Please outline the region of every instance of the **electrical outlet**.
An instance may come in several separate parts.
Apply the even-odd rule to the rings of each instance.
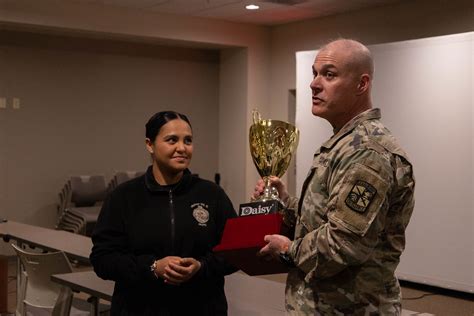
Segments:
[[[16,110],[19,109],[20,109],[20,99],[18,98],[13,98],[13,101],[12,108]]]
[[[0,97],[0,109],[6,109],[6,98],[4,97]]]

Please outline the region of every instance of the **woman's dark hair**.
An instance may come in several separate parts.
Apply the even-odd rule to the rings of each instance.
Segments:
[[[173,111],[162,111],[153,115],[148,121],[145,126],[146,130],[146,138],[150,139],[151,142],[154,142],[156,137],[160,131],[161,127],[171,120],[180,119],[188,123],[191,128],[191,124],[188,118],[183,114]]]

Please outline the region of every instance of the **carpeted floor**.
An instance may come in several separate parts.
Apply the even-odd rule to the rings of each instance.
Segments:
[[[401,282],[403,298],[402,305],[405,309],[432,314],[439,316],[474,316],[474,294],[449,290],[435,287],[408,282]]]

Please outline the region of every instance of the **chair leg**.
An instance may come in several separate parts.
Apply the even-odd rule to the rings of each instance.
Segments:
[[[24,301],[26,293],[27,277],[27,275],[25,271],[22,271],[16,275],[21,279],[16,283],[19,284],[17,290],[17,306],[16,313],[14,313],[18,316],[24,316],[26,315],[26,311]]]
[[[54,316],[69,316],[70,314],[71,307],[73,298],[73,295],[72,290],[66,287],[62,287],[59,294],[55,305],[53,308],[51,315]]]

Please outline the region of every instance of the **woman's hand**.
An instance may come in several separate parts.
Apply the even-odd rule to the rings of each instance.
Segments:
[[[156,277],[161,278],[167,283],[173,283],[171,282],[167,282],[166,270],[169,265],[175,263],[179,263],[182,258],[181,257],[173,256],[168,256],[158,260],[154,263],[155,267],[154,271],[153,271]]]
[[[193,258],[181,258],[178,262],[174,261],[170,262],[170,263],[165,269],[165,282],[172,284],[180,284],[187,281],[193,277],[197,273],[201,267],[201,263],[197,260]]]
[[[193,258],[183,258],[175,256],[168,256],[159,260],[155,261],[155,268],[154,272],[157,277],[163,279],[165,283],[174,285],[178,285],[189,280],[191,278],[198,272],[201,267],[201,263],[197,260]]]

